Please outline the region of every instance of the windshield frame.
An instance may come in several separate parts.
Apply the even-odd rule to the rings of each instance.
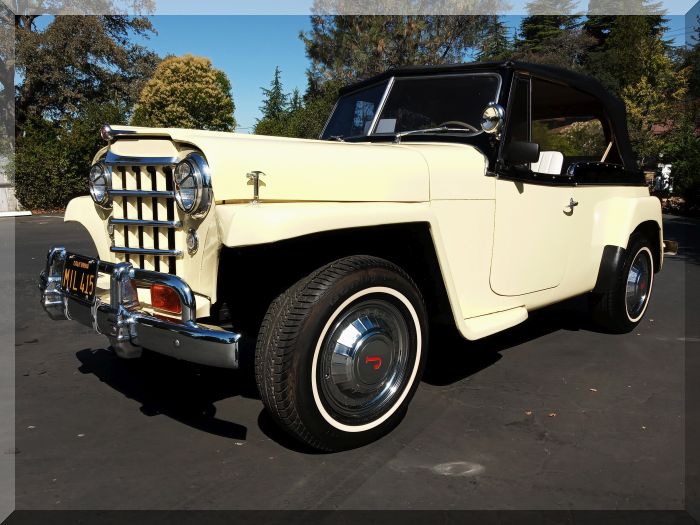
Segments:
[[[376,128],[378,124],[379,118],[382,113],[396,81],[408,81],[426,79],[433,79],[463,77],[478,76],[492,76],[497,78],[498,82],[496,91],[493,98],[493,102],[499,102],[503,85],[503,77],[500,72],[494,71],[476,71],[474,72],[445,73],[430,75],[391,76],[388,81],[382,80],[376,83],[345,93],[337,99],[319,136],[319,140],[330,140],[330,137],[323,138],[327,128],[341,100],[358,92],[370,89],[383,82],[387,82],[385,90],[381,97],[367,134],[363,135],[355,135],[340,138],[345,139],[363,137],[388,137],[395,136],[397,133],[376,133]]]

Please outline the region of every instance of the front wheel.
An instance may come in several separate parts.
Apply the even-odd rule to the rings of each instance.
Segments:
[[[353,256],[336,261],[320,269],[291,287],[272,303],[262,324],[256,349],[256,379],[263,403],[276,421],[296,438],[315,448],[330,451],[352,448],[368,443],[389,432],[402,418],[419,382],[425,360],[427,341],[427,318],[422,298],[414,283],[400,268],[385,260],[367,256]]]
[[[654,275],[654,261],[651,245],[647,239],[639,233],[635,233],[630,238],[624,262],[617,270],[617,278],[614,287],[605,293],[593,295],[591,299],[592,316],[595,323],[605,330],[616,333],[623,333],[631,331],[641,320],[648,306],[652,290]]]

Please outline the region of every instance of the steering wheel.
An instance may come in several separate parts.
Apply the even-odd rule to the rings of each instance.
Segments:
[[[457,120],[453,121],[447,121],[440,124],[439,123],[439,127],[442,127],[459,126],[472,131],[475,133],[479,133],[482,131],[480,130],[479,130],[473,126],[465,122],[461,121],[455,121]]]

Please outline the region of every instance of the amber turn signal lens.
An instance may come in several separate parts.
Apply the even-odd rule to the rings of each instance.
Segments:
[[[150,289],[151,293],[151,303],[153,307],[159,309],[176,314],[180,314],[182,311],[182,305],[179,297],[176,291],[172,287],[157,284],[153,284]]]

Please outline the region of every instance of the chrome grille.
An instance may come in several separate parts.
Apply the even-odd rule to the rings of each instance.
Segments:
[[[184,235],[175,202],[173,187],[173,164],[130,164],[123,162],[112,162],[107,161],[112,171],[112,189],[110,193],[113,203],[113,211],[109,221],[114,229],[113,243],[111,250],[116,255],[116,262],[128,262],[139,268],[177,275],[181,265],[184,241]]]

